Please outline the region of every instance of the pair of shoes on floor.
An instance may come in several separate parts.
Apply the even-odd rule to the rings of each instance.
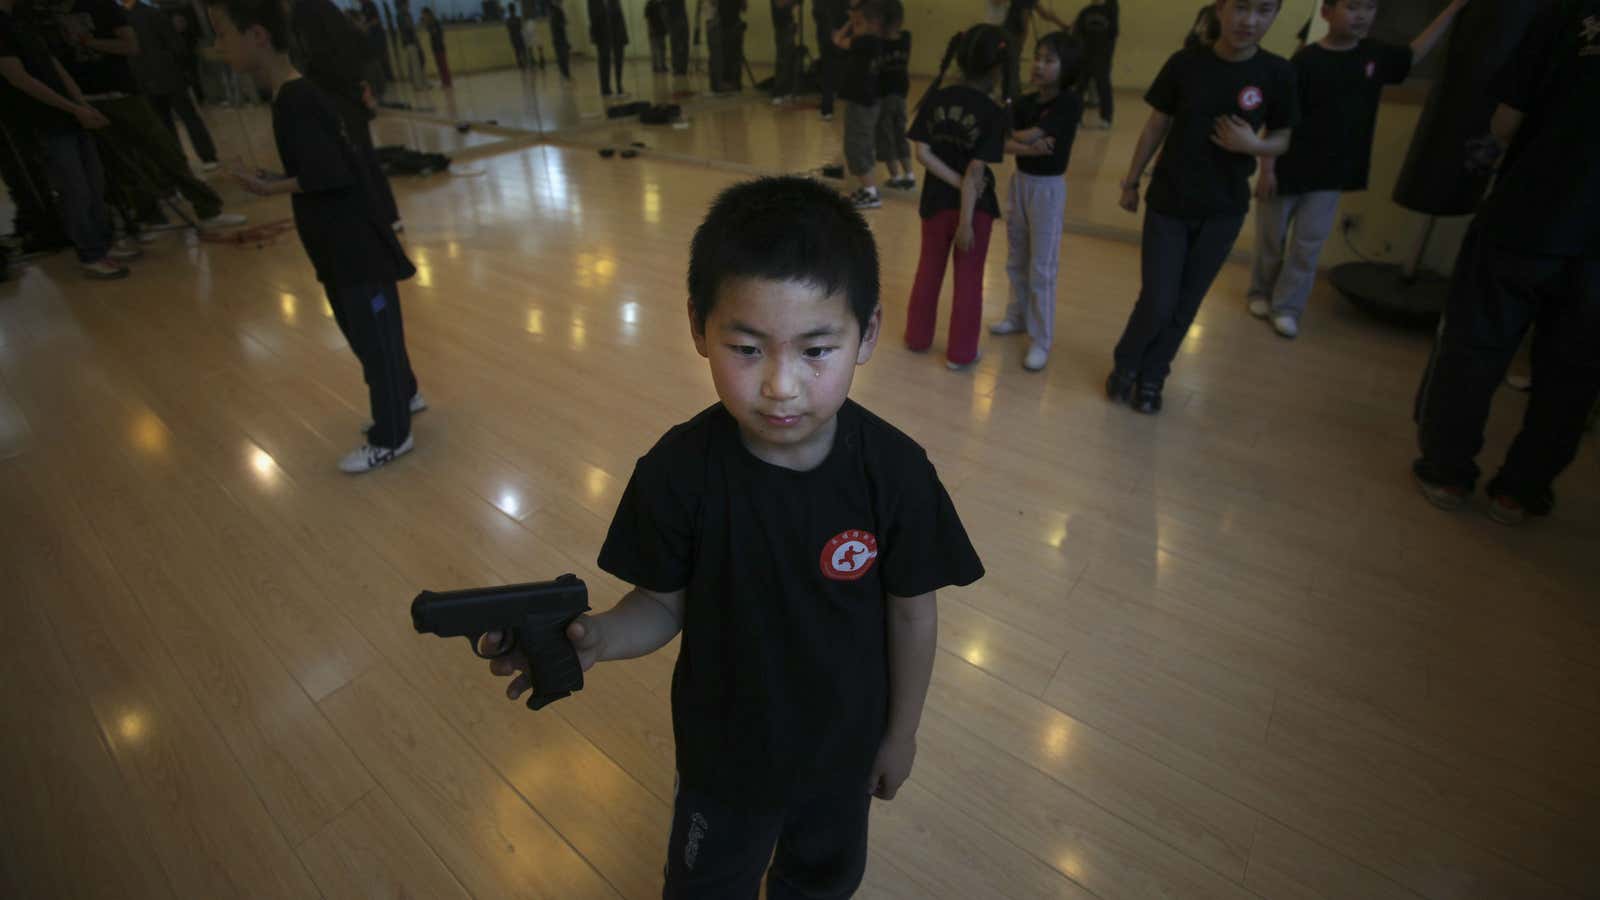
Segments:
[[[365,444],[345,455],[339,462],[339,469],[348,474],[361,474],[384,466],[414,449],[414,438],[409,435],[398,447],[388,448]]]
[[[1114,370],[1108,376],[1105,389],[1108,399],[1115,404],[1127,404],[1135,411],[1149,416],[1160,412],[1163,405],[1161,385],[1140,382],[1135,375]]]
[[[911,190],[915,188],[917,183],[915,176],[910,173],[905,176],[900,178],[891,178],[886,182],[887,186],[893,188],[901,190]]]
[[[1508,526],[1519,526],[1530,516],[1547,515],[1550,509],[1548,502],[1536,507],[1529,507],[1516,497],[1499,489],[1496,482],[1491,482],[1487,489],[1489,501],[1487,511],[1488,517],[1497,523]],[[1419,491],[1429,503],[1439,509],[1449,512],[1457,511],[1467,504],[1472,493],[1470,489],[1454,485],[1447,485],[1427,480],[1413,468],[1412,478]]]
[[[131,273],[129,269],[108,256],[98,261],[81,264],[81,269],[85,276],[92,280],[115,280],[128,277]]]
[[[430,407],[420,390],[412,396],[408,404],[409,412],[414,415],[426,410]],[[364,437],[374,426],[375,422],[369,420],[361,427],[361,433]]]
[[[1297,337],[1299,333],[1298,318],[1290,313],[1284,313],[1274,314],[1270,303],[1265,297],[1253,296],[1249,299],[1248,308],[1251,315],[1261,319],[1269,319],[1276,333],[1285,338],[1293,339]]]
[[[848,199],[856,209],[876,209],[882,207],[882,200],[879,192],[874,189],[861,188],[849,195]]]

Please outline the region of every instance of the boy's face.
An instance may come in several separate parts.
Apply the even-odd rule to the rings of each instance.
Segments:
[[[1217,10],[1221,26],[1220,39],[1236,49],[1245,49],[1257,45],[1264,36],[1277,16],[1280,7],[1279,0],[1218,0]]]
[[[882,311],[875,310],[864,335],[843,293],[828,294],[810,283],[738,278],[724,281],[702,331],[695,327],[691,303],[690,322],[696,348],[709,362],[718,397],[739,424],[744,443],[760,459],[790,468],[808,469],[822,462],[832,445],[835,415],[848,396],[856,366],[868,362],[877,340]]]
[[[1369,34],[1378,9],[1377,0],[1338,0],[1334,3],[1322,5],[1322,15],[1329,24],[1331,35],[1337,39],[1363,39]]]
[[[213,29],[217,38],[217,46],[224,59],[235,72],[253,76],[261,70],[264,60],[271,56],[271,42],[265,28],[253,26],[240,33],[224,7],[212,5],[207,9]]]
[[[1061,69],[1060,60],[1056,53],[1047,47],[1041,47],[1036,50],[1031,71],[1031,85],[1042,89],[1057,86],[1060,80]]]

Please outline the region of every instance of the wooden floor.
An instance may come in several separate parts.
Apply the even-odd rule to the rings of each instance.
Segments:
[[[292,235],[257,250],[166,236],[122,283],[86,284],[60,255],[0,286],[0,810],[0,897],[642,898],[658,895],[672,787],[668,683],[674,650],[596,669],[582,694],[535,714],[511,703],[463,644],[415,635],[406,610],[416,591],[581,574],[604,609],[624,590],[593,561],[635,457],[715,396],[682,321],[686,238],[731,172],[649,158],[603,161],[587,148],[544,146],[478,156],[458,176],[396,182],[419,275],[403,288],[411,354],[432,408],[415,420],[417,451],[390,468],[355,479],[335,470],[365,414],[361,378]],[[888,340],[858,378],[856,397],[928,447],[990,572],[974,588],[942,592],[940,647],[915,773],[896,801],[876,805],[865,898],[1399,898],[1525,900],[1600,897],[1600,453],[1591,439],[1561,484],[1556,515],[1517,530],[1427,507],[1406,481],[1415,441],[1408,414],[1427,339],[1373,325],[1319,286],[1300,341],[1283,342],[1243,310],[1244,268],[1225,269],[1179,358],[1161,417],[1143,418],[1105,403],[1098,386],[1137,288],[1136,247],[1071,234],[1064,242],[1056,353],[1043,375],[1020,369],[1021,343],[985,337],[977,371],[957,375],[897,344],[918,246],[914,207],[894,203],[870,217],[882,246]],[[1483,462],[1497,464],[1524,404],[1500,396]],[[987,318],[1004,304],[1003,240],[989,251]],[[248,201],[229,188],[229,204],[262,222],[288,215],[283,199]],[[448,148],[454,131],[385,121]],[[228,153],[267,152],[245,127]]]

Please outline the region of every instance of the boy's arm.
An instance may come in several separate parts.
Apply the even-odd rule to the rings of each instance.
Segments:
[[[566,635],[577,655],[583,670],[588,671],[596,662],[634,658],[646,655],[669,643],[682,629],[685,591],[657,592],[636,586],[609,611],[591,616],[581,616],[567,627]],[[514,701],[533,686],[524,658],[519,654],[509,654],[491,659],[490,670],[494,675],[515,676],[505,689],[508,697]],[[505,635],[501,632],[490,632],[483,635],[479,652],[490,653],[502,645]]]
[[[973,221],[976,206],[985,182],[986,164],[981,160],[975,159],[968,164],[965,174],[961,181],[961,205],[955,241],[958,249],[965,251],[971,248],[974,240]]]
[[[1459,12],[1469,0],[1453,0],[1433,21],[1427,28],[1412,41],[1410,45],[1414,64],[1419,63],[1432,51]]]
[[[1258,157],[1274,157],[1283,155],[1289,148],[1293,129],[1285,128],[1266,132],[1265,136],[1260,135],[1244,120],[1235,115],[1217,117],[1211,142],[1231,152]]]
[[[1172,116],[1153,109],[1135,148],[1128,173],[1121,184],[1123,193],[1122,206],[1130,212],[1136,212],[1139,186],[1145,170],[1153,156],[1165,140],[1172,126]]]
[[[930,683],[937,642],[937,618],[936,591],[913,597],[890,596],[887,622],[890,690],[888,720],[883,740],[868,785],[869,792],[885,800],[892,799],[910,773],[916,753],[916,736]]]
[[[19,57],[0,57],[0,76],[17,90],[44,104],[77,116],[83,107],[81,103],[76,103],[58,93],[26,71]]]
[[[1255,194],[1258,200],[1269,200],[1275,197],[1277,193],[1277,179],[1275,169],[1277,156],[1263,156],[1258,158],[1259,172],[1257,179]]]

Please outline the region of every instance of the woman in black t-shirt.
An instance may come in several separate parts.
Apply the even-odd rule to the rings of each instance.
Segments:
[[[922,99],[908,136],[915,143],[917,156],[927,168],[921,200],[922,238],[920,258],[910,300],[905,340],[908,348],[920,353],[932,345],[946,262],[954,242],[955,281],[946,364],[953,370],[965,369],[977,360],[982,303],[982,273],[992,226],[999,215],[992,174],[984,163],[1001,163],[1008,126],[1005,110],[991,95],[999,84],[1007,102],[1014,92],[1011,60],[1017,51],[1009,35],[999,27],[982,24],[951,38],[938,75]],[[956,62],[964,78],[961,84],[940,87],[952,60]]]

